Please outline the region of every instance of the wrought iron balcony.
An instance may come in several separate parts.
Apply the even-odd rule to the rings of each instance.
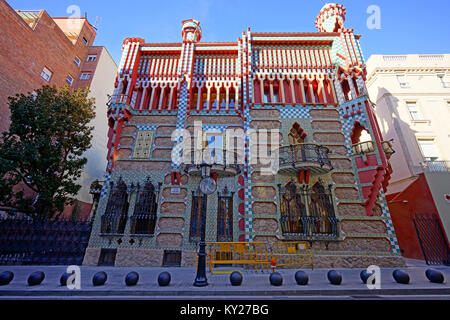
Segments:
[[[375,150],[375,143],[372,141],[364,141],[366,142],[362,142],[354,144],[351,146],[353,154],[355,155],[359,155],[368,153],[376,151]]]
[[[240,164],[240,158],[238,152],[231,150],[227,150],[220,148],[210,149],[212,148],[199,149],[191,148],[183,151],[182,162],[183,169],[186,173],[195,175],[197,174],[201,174],[201,164],[205,163],[211,165],[211,171],[223,176],[234,176],[240,173],[242,168],[242,164]]]
[[[329,152],[328,148],[316,144],[306,143],[284,146],[279,148],[279,168],[280,172],[287,172],[303,170],[310,170],[322,173],[331,171],[333,168],[328,156]]]
[[[375,142],[373,141],[364,141],[366,142],[362,142],[354,144],[351,147],[354,155],[360,155],[370,153],[375,151]],[[383,150],[383,151],[389,159],[391,155],[395,153],[395,151],[393,150],[391,141],[385,141],[381,142],[381,143]]]

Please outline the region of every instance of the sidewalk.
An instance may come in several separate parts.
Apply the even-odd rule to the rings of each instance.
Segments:
[[[85,297],[100,298],[116,297],[152,299],[152,297],[179,298],[197,298],[206,299],[210,297],[233,298],[246,297],[251,298],[272,297],[319,296],[325,297],[354,296],[367,297],[384,295],[395,296],[429,295],[450,296],[450,267],[440,266],[414,266],[401,269],[408,272],[410,277],[410,284],[406,285],[396,283],[392,276],[393,268],[381,269],[381,289],[369,290],[362,282],[359,275],[362,269],[334,269],[341,273],[343,278],[342,284],[338,286],[330,284],[327,279],[327,273],[330,269],[302,269],[309,275],[309,283],[306,287],[297,285],[294,278],[295,270],[282,269],[277,271],[283,275],[283,285],[278,288],[269,284],[269,273],[257,273],[246,270],[243,274],[243,282],[241,286],[233,287],[229,281],[229,275],[215,275],[207,274],[209,286],[200,288],[192,286],[196,273],[195,268],[143,268],[81,267],[81,290],[70,290],[59,285],[60,278],[67,268],[63,266],[0,266],[0,272],[8,270],[14,272],[14,280],[8,285],[0,287],[0,299],[6,299],[10,297],[42,297],[68,297],[81,298]],[[425,270],[429,268],[441,271],[445,277],[445,284],[437,284],[429,282],[425,275]],[[41,285],[33,287],[27,285],[28,275],[35,271],[44,271],[45,279]],[[104,286],[96,287],[92,286],[92,276],[98,271],[105,271],[108,275],[108,280]],[[161,271],[169,271],[173,279],[168,287],[158,287],[157,278]],[[131,271],[139,272],[140,278],[138,285],[131,287],[125,286],[124,277]]]

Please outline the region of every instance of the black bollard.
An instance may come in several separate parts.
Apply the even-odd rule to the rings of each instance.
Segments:
[[[440,284],[444,283],[444,275],[440,272],[436,270],[431,269],[427,269],[425,273],[429,281],[433,283],[438,283]]]
[[[138,283],[139,279],[139,274],[136,272],[131,272],[126,275],[125,282],[127,286],[134,286]]]
[[[102,286],[106,283],[107,279],[107,273],[102,271],[95,274],[92,279],[92,282],[94,286]]]
[[[13,280],[14,276],[13,272],[7,271],[0,273],[0,286],[7,285]]]
[[[309,280],[308,275],[303,271],[300,270],[295,273],[295,279],[298,285],[307,285]]]
[[[281,274],[277,272],[275,272],[271,274],[269,278],[270,282],[271,285],[276,286],[281,286],[282,284],[283,279]]]
[[[60,279],[60,285],[63,286],[67,286],[67,282],[69,278],[73,273],[69,273],[65,272],[66,273],[63,273]]]
[[[159,274],[158,278],[158,282],[159,286],[167,286],[169,285],[171,280],[171,276],[169,272],[163,272]]]
[[[334,270],[332,270],[328,272],[327,277],[330,283],[334,285],[340,285],[342,282],[342,275],[336,271]]]
[[[405,272],[397,269],[393,271],[393,277],[397,283],[404,284],[409,284],[410,279],[409,275]]]
[[[232,286],[240,286],[242,284],[243,278],[242,274],[240,272],[236,271],[234,271],[234,272],[230,274],[230,282]]]
[[[33,286],[40,285],[44,279],[45,277],[45,276],[44,272],[38,271],[33,273],[29,276],[27,281],[29,286]]]
[[[368,278],[374,273],[370,273],[366,271],[368,270],[363,270],[362,272],[361,270],[360,277],[361,279],[364,284],[368,284],[367,283]]]

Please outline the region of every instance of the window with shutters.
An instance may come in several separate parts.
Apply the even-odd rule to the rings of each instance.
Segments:
[[[133,158],[138,159],[147,159],[149,158],[152,145],[153,137],[153,132],[151,131],[139,131],[137,135],[136,142],[134,150]]]

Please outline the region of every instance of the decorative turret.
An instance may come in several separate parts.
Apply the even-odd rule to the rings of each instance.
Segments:
[[[339,5],[334,3],[328,3],[323,6],[318,15],[316,19],[316,26],[320,32],[341,32],[346,29],[344,25],[346,10],[343,5]]]
[[[201,40],[202,32],[199,21],[192,19],[188,19],[190,20],[186,20],[182,21],[182,32],[183,42],[198,42]]]

